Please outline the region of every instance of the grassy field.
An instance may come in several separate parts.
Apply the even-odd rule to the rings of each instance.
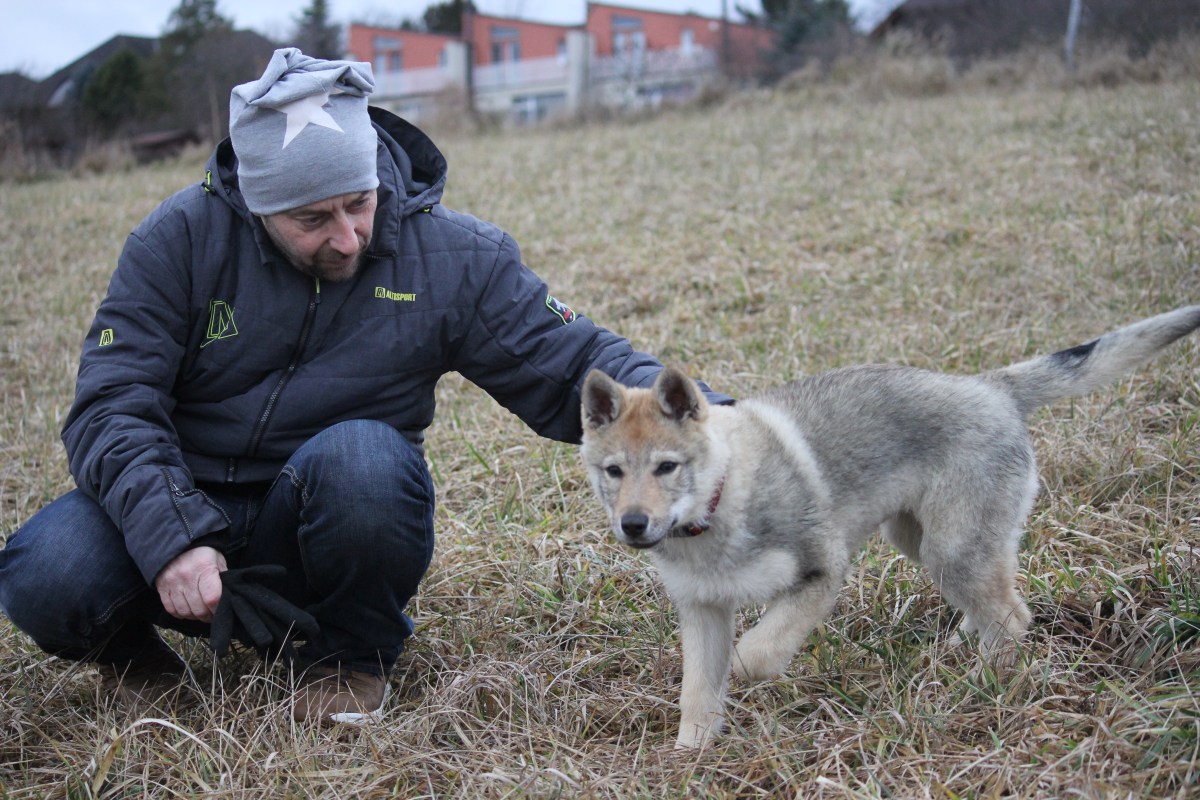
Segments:
[[[973,651],[951,645],[955,617],[920,570],[877,543],[857,561],[836,611],[777,682],[731,686],[730,734],[702,754],[672,753],[681,662],[671,607],[645,560],[611,542],[573,447],[540,440],[456,375],[441,383],[439,418],[427,439],[439,495],[437,555],[413,613],[419,629],[392,680],[395,693],[384,722],[364,729],[314,730],[283,721],[278,676],[242,652],[216,663],[205,644],[174,638],[209,691],[168,718],[131,717],[98,696],[96,673],[45,656],[0,618],[0,797],[458,798],[1077,797],[1195,798],[1200,787],[1200,346],[1195,337],[1109,391],[1040,412],[1032,422],[1043,478],[1022,556],[1022,587],[1036,616],[1024,661],[1009,675],[977,670]],[[927,96],[834,85],[740,95],[710,107],[621,124],[445,138],[451,173],[446,205],[498,222],[521,243],[526,261],[573,307],[736,396],[835,366],[878,360],[968,373],[1085,341],[1108,329],[1200,298],[1200,81],[1167,79],[1118,86],[937,91]],[[57,433],[70,402],[78,347],[127,231],[167,193],[201,175],[193,161],[132,172],[5,186],[0,193],[0,537],[71,485]]]

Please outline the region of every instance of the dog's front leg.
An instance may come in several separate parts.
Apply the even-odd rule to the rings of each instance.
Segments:
[[[700,748],[721,732],[724,726],[724,701],[728,683],[734,628],[735,609],[726,606],[703,604],[682,604],[678,606],[683,653],[683,671],[681,701],[681,725],[675,748]]]
[[[733,671],[741,680],[767,680],[780,676],[813,630],[830,615],[836,603],[839,573],[822,572],[821,576],[799,590],[774,599],[756,625],[745,633],[735,649]]]

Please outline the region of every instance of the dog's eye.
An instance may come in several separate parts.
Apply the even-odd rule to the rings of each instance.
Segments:
[[[610,477],[616,479],[623,477],[623,470],[619,466],[611,465],[605,468],[606,474]]]
[[[666,461],[659,463],[655,470],[655,474],[658,476],[664,476],[673,473],[678,467],[678,463],[671,461]]]

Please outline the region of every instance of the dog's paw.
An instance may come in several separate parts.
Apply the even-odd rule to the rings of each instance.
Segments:
[[[699,750],[714,740],[725,728],[724,720],[715,720],[708,726],[691,722],[685,722],[679,726],[679,734],[676,740],[676,750]]]
[[[1022,646],[1023,636],[1028,627],[1031,614],[1022,602],[1000,621],[994,622],[979,631],[980,651],[983,658],[994,669],[1000,672],[1012,670],[1021,660],[1025,650]]]
[[[1006,673],[1015,669],[1021,661],[1024,651],[1020,641],[1008,636],[1001,636],[987,643],[981,648],[981,655],[996,673]]]
[[[733,659],[733,672],[742,681],[764,681],[779,677],[787,667],[791,657],[790,651],[782,652],[770,642],[764,641],[762,637],[754,637],[750,630],[736,646]]]

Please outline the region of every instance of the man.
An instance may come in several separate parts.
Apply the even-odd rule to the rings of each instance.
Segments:
[[[105,686],[127,702],[154,700],[187,676],[187,667],[159,636],[156,625],[206,636],[222,600],[258,581],[317,622],[304,630],[293,713],[298,720],[357,722],[379,712],[387,696],[387,677],[413,627],[403,612],[432,558],[434,492],[422,452],[423,432],[433,419],[435,382],[448,371],[464,374],[543,436],[578,441],[580,384],[593,367],[629,385],[648,385],[660,368],[657,361],[553,299],[542,281],[522,265],[517,247],[502,230],[440,206],[447,164],[432,142],[409,123],[366,104],[373,85],[369,64],[322,61],[288,48],[276,52],[262,78],[232,90],[230,137],[216,148],[201,184],[184,189],[160,205],[130,235],[83,347],[75,399],[62,433],[78,488],[51,503],[11,536],[0,556],[0,607],[49,654],[97,664]]]

